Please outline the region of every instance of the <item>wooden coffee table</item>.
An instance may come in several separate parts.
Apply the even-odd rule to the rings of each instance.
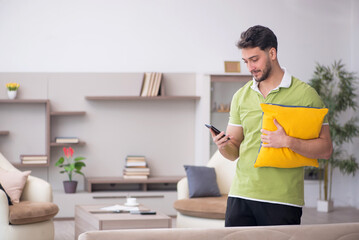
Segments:
[[[75,205],[75,239],[78,239],[79,235],[84,232],[88,231],[99,230],[109,230],[132,229],[161,228],[171,228],[171,223],[172,221],[170,217],[160,212],[156,211],[156,215],[145,215],[125,213],[115,213],[109,212],[105,213],[101,211],[101,208],[110,206],[108,205]],[[140,204],[139,209],[148,209],[144,206]]]

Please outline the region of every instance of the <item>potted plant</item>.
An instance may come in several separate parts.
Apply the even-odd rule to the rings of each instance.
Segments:
[[[84,175],[81,171],[82,167],[84,167],[87,165],[82,161],[86,158],[82,157],[79,157],[72,159],[74,151],[71,147],[68,148],[64,147],[63,150],[65,157],[60,157],[58,161],[54,165],[64,169],[59,172],[62,173],[66,173],[68,176],[69,180],[67,181],[63,181],[65,193],[75,193],[76,191],[77,185],[77,181],[73,181],[73,174],[79,174],[84,176]]]
[[[332,195],[332,191],[333,169],[338,168],[342,174],[351,174],[354,176],[359,167],[354,156],[348,154],[343,150],[342,145],[352,141],[353,138],[359,135],[358,118],[353,116],[357,107],[356,100],[356,93],[355,82],[357,78],[354,73],[346,71],[341,61],[336,61],[330,66],[324,66],[317,63],[313,78],[308,82],[318,93],[321,97],[325,105],[329,108],[328,117],[330,132],[333,143],[333,154],[329,160],[319,160],[319,169],[323,169],[319,173],[323,172],[323,176],[319,176],[319,198],[317,208],[318,211],[324,211],[328,212],[332,210],[333,206]],[[344,112],[351,119],[344,121],[342,117]],[[324,197],[322,193],[323,189]]]
[[[20,85],[17,83],[7,83],[6,85],[9,100],[10,99],[15,99],[16,95],[17,95],[17,91]]]

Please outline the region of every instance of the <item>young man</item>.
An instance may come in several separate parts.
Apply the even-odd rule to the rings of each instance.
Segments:
[[[286,69],[280,67],[277,57],[277,39],[274,33],[268,28],[261,26],[254,26],[241,34],[241,38],[237,45],[241,49],[243,60],[253,76],[253,81],[249,82],[235,93],[232,100],[229,123],[226,132],[230,140],[226,137],[222,138],[225,132],[221,132],[217,137],[211,130],[213,139],[222,155],[230,160],[235,160],[239,158],[235,175],[228,198],[225,224],[227,227],[234,226],[251,226],[300,224],[304,199],[304,191],[303,168],[292,168],[288,169],[267,167],[263,168],[254,168],[254,163],[258,154],[261,141],[269,143],[261,146],[277,148],[287,147],[297,153],[310,158],[328,159],[332,152],[332,146],[328,124],[325,118],[319,137],[316,139],[304,140],[287,136],[284,130],[276,120],[273,120],[278,129],[273,132],[261,129],[262,111],[259,103],[270,103],[301,106],[316,107],[322,108],[324,105],[315,90],[305,83],[290,75]]]

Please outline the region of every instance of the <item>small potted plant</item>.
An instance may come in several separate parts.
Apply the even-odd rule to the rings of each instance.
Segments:
[[[15,99],[16,95],[17,95],[17,91],[20,85],[17,83],[7,83],[6,85],[8,92],[7,91],[9,99]]]
[[[65,193],[75,193],[76,191],[77,185],[77,181],[73,181],[73,175],[76,174],[84,175],[81,171],[82,167],[84,167],[87,165],[82,161],[86,158],[82,157],[77,157],[73,159],[72,159],[74,151],[71,147],[66,148],[64,146],[63,151],[66,157],[60,157],[58,161],[54,165],[64,169],[59,172],[62,173],[66,173],[68,176],[69,180],[67,181],[63,181]]]

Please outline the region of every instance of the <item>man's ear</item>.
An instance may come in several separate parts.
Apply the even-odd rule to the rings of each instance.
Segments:
[[[277,57],[277,52],[275,48],[273,46],[269,51],[269,55],[271,59],[271,60],[275,60]]]

